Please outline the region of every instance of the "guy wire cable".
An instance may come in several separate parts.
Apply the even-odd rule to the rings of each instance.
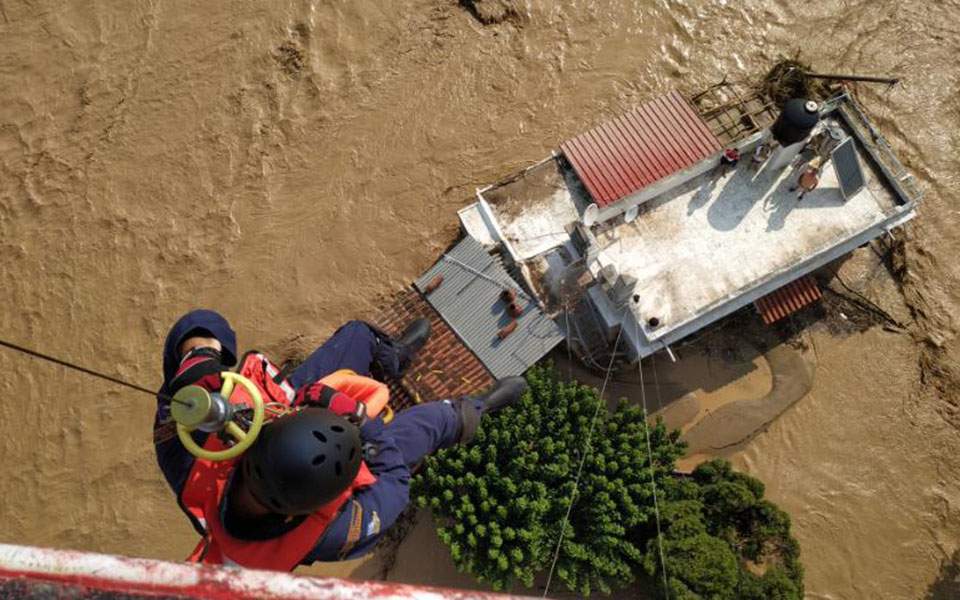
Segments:
[[[587,457],[592,449],[592,438],[597,418],[601,410],[606,410],[605,391],[611,376],[620,339],[623,332],[622,325],[613,346],[603,383],[599,395],[599,401],[592,417],[583,450],[574,481],[574,487],[569,497],[569,503],[561,525],[556,547],[542,597],[547,598],[555,569],[561,552],[565,531],[579,488],[584,465]],[[624,311],[623,317],[629,309],[629,305]]]
[[[665,556],[663,548],[663,539],[656,482],[655,465],[650,436],[649,412],[648,412],[642,366],[642,359],[638,357],[638,371],[640,383],[640,389],[643,408],[647,450],[650,467],[651,485],[657,534],[657,540],[665,597],[669,600],[670,596]],[[639,321],[635,320],[636,335],[639,340]],[[654,376],[656,381],[656,366],[653,362]],[[659,399],[659,383],[655,382]]]

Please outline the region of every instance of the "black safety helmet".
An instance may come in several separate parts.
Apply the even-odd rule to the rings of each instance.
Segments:
[[[257,501],[277,513],[288,515],[305,515],[313,512],[321,506],[331,501],[349,487],[359,471],[361,462],[361,443],[358,427],[325,408],[309,407],[279,418],[264,426],[256,441],[243,456],[241,465],[244,483]]]

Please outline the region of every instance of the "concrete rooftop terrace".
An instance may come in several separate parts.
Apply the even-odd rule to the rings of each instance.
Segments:
[[[826,253],[897,213],[899,206],[893,193],[884,186],[861,149],[857,153],[868,184],[850,198],[843,198],[832,161],[827,161],[821,173],[819,186],[799,200],[797,191],[792,191],[803,165],[775,170],[766,165],[758,171],[747,156],[729,171],[719,167],[705,173],[641,206],[639,216],[630,224],[618,219],[593,229],[601,248],[599,265],[614,264],[621,274],[636,277],[635,300],[629,304],[648,343],[656,341],[719,305],[784,274],[809,259]],[[656,328],[649,325],[651,317],[660,321]]]
[[[589,294],[608,323],[626,324],[623,331],[641,357],[671,344],[914,217],[914,207],[892,173],[875,160],[877,147],[863,138],[859,121],[855,129],[838,108],[824,119],[853,138],[866,185],[847,199],[841,192],[833,162],[827,159],[821,173],[819,187],[800,199],[791,191],[806,160],[775,171],[769,164],[757,168],[749,156],[759,140],[759,133],[739,145],[744,157],[734,169],[712,168],[641,203],[638,216],[629,224],[620,216],[590,227],[599,255],[588,266],[597,282],[601,268],[611,264],[625,279],[635,278],[632,301],[618,307],[597,288]],[[554,249],[562,245],[565,255],[578,255],[568,232],[579,222],[591,197],[561,157],[553,157],[506,181],[478,192],[479,203],[460,211],[465,230],[485,244],[503,244],[511,256],[534,274],[534,289],[548,291],[549,269],[557,270]]]

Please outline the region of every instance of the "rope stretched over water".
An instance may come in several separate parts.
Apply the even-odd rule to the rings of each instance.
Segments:
[[[143,393],[148,394],[152,397],[160,397],[164,399],[184,405],[191,406],[191,404],[151,390],[147,388],[110,375],[105,374],[50,355],[45,354],[5,340],[0,339],[0,346],[8,348],[51,363],[120,385]]]

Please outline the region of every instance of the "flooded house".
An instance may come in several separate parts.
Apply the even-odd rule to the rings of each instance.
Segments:
[[[589,365],[605,369],[611,358],[631,362],[662,350],[677,360],[671,346],[752,303],[766,324],[772,323],[819,299],[820,291],[810,274],[876,238],[889,235],[915,216],[921,193],[879,132],[849,94],[842,92],[822,102],[797,97],[778,107],[760,92],[747,94],[723,83],[693,97],[671,91],[568,140],[544,160],[493,185],[477,190],[475,201],[458,212],[465,235],[494,254],[562,332],[573,350]]]

